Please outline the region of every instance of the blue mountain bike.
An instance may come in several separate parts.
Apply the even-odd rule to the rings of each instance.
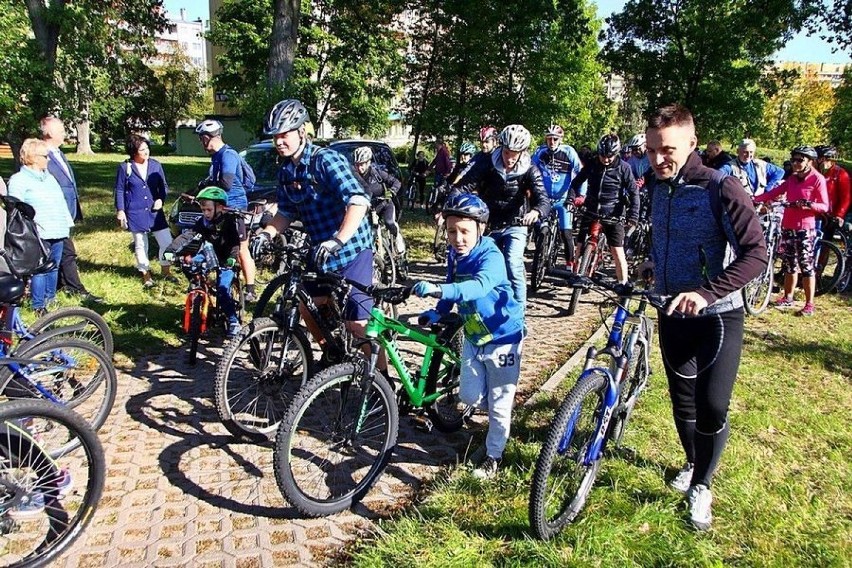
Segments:
[[[605,450],[610,443],[618,446],[639,396],[646,386],[651,372],[649,364],[650,345],[653,334],[653,322],[645,313],[647,303],[662,309],[670,298],[652,294],[644,290],[634,290],[630,285],[619,285],[614,280],[599,276],[577,276],[568,271],[553,269],[549,275],[565,278],[574,288],[595,288],[618,299],[613,322],[606,347],[599,351],[594,347],[589,347],[584,368],[575,385],[569,392],[550,425],[534,471],[529,506],[529,519],[534,532],[541,539],[549,539],[577,517],[584,505],[598,473]],[[627,306],[632,295],[640,299],[637,308],[631,312]]]

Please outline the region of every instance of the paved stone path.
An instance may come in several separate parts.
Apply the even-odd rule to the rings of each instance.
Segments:
[[[413,428],[410,418],[401,417],[398,449],[381,479],[362,502],[349,511],[321,519],[303,519],[281,496],[274,479],[271,446],[236,443],[219,423],[212,401],[214,364],[221,351],[221,338],[214,338],[207,344],[202,343],[196,367],[187,366],[185,350],[168,349],[137,361],[135,368],[119,373],[120,388],[114,411],[100,434],[108,460],[107,480],[103,497],[91,526],[55,566],[82,567],[216,566],[248,568],[257,566],[318,565],[333,563],[347,543],[370,528],[372,523],[409,504],[420,485],[443,467],[459,464],[472,449],[474,433],[482,431],[482,425],[451,435],[423,433]],[[568,290],[546,284],[539,293],[530,297],[527,322],[530,334],[524,345],[522,378],[517,398],[526,399],[569,355],[568,342],[585,339],[599,321],[597,308],[586,299],[574,317],[565,318]],[[415,316],[433,302],[413,299],[399,308],[401,316]],[[412,277],[437,279],[437,265],[425,263],[413,265]]]

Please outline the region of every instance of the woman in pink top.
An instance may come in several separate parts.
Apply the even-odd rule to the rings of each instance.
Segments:
[[[781,225],[782,233],[780,249],[782,258],[782,264],[785,275],[784,294],[773,303],[780,308],[788,308],[793,306],[793,292],[797,282],[798,272],[802,274],[806,305],[797,314],[810,317],[814,312],[814,298],[816,283],[814,268],[814,245],[816,234],[816,216],[829,210],[826,180],[813,166],[817,157],[817,151],[811,146],[798,146],[791,151],[792,175],[776,188],[756,197],[754,201],[760,203],[770,201],[786,193],[786,199],[790,205],[785,209]]]

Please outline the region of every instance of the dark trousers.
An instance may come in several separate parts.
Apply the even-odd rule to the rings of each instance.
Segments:
[[[715,315],[691,318],[681,318],[659,315],[659,339],[672,402],[675,424],[688,461],[695,464],[692,485],[701,484],[709,487],[716,468],[727,441],[729,431],[728,410],[742,352],[744,312],[740,309]]]
[[[64,239],[62,255],[59,269],[58,288],[64,289],[68,293],[85,294],[86,290],[80,278],[77,263],[77,253],[72,239],[69,237]]]

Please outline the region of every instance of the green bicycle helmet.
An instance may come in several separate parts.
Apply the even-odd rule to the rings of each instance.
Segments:
[[[223,205],[227,205],[228,199],[226,191],[218,187],[212,186],[204,189],[197,194],[196,200],[208,200],[220,203]]]

